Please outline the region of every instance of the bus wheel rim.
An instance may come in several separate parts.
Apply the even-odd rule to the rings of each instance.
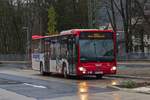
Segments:
[[[40,72],[43,73],[43,65],[41,64],[40,68]]]
[[[64,72],[63,72],[65,79],[67,76],[67,71],[65,66],[64,68]]]

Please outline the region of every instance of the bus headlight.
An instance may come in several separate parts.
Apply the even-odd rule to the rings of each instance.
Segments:
[[[81,72],[85,71],[84,72],[87,70],[83,67],[79,67],[79,71],[83,71]]]
[[[115,66],[114,66],[110,69],[113,71],[114,71],[118,68]]]

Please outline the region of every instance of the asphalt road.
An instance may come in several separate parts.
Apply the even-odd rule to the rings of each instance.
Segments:
[[[69,96],[69,97],[77,95],[80,99],[78,100],[88,100],[87,97],[90,97],[90,95],[101,94],[103,95],[104,93],[107,94],[115,92],[117,92],[117,90],[112,90],[114,89],[107,88],[108,85],[117,84],[124,80],[124,79],[104,77],[103,79],[97,79],[93,77],[87,77],[80,79],[65,79],[61,77],[56,75],[50,76],[41,76],[39,72],[31,70],[23,70],[19,68],[13,67],[8,67],[10,66],[5,67],[1,66],[3,67],[0,67],[0,88],[19,94],[24,96],[29,97],[36,98],[36,100],[41,100],[52,99],[57,100],[57,98],[61,98]]]
[[[85,81],[74,84],[76,83],[72,82],[74,83],[69,83],[54,81],[49,80],[45,81],[45,80],[29,78],[25,77],[12,75],[4,74],[0,74],[0,88],[5,89],[9,91],[15,92],[22,95],[29,97],[31,97],[35,98],[39,100],[50,98],[54,98],[66,96],[73,96],[75,94],[85,93],[92,94],[92,93],[109,92],[114,91],[114,90],[102,87],[90,86],[88,86],[88,82]],[[100,81],[105,81],[103,80],[102,80]]]

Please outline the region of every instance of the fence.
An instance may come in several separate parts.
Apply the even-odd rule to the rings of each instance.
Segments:
[[[150,62],[150,53],[125,53],[120,55],[119,53],[117,56],[117,60],[149,60]]]
[[[26,61],[27,59],[27,58],[26,54],[0,54],[0,61]]]
[[[150,62],[150,53],[124,53],[120,54],[117,54],[117,60],[149,60]],[[0,61],[27,61],[27,57],[26,54],[0,54]]]

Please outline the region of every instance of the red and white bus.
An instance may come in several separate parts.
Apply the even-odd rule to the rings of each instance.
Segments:
[[[32,58],[32,68],[36,70],[39,70],[42,74],[49,73],[57,73],[62,74],[65,76],[63,77],[74,76],[95,75],[96,75],[97,78],[101,78],[103,75],[108,74],[115,74],[116,72],[116,33],[110,30],[87,29],[73,29],[71,30],[63,31],[58,35],[54,35],[52,36],[35,38],[33,39]]]

